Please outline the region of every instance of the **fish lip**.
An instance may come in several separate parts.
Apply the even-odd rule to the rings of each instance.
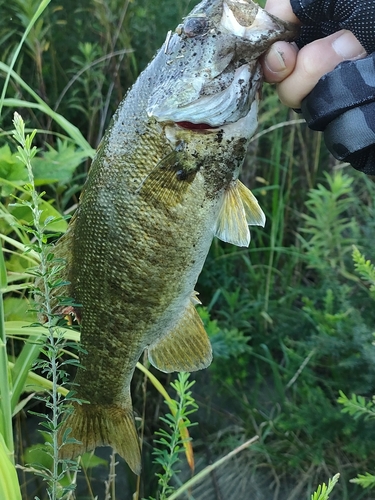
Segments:
[[[163,122],[170,121],[175,123],[182,122],[189,122],[193,124],[198,124],[205,123],[212,129],[221,127],[227,123],[233,123],[239,121],[237,120],[246,115],[254,99],[260,83],[260,72],[258,66],[251,70],[250,65],[244,64],[235,70],[234,77],[230,84],[220,92],[210,95],[204,95],[193,101],[183,106],[174,106],[168,103],[154,104],[146,109],[149,117],[153,117],[159,122]]]

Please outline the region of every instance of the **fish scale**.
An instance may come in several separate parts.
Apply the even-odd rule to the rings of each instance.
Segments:
[[[258,58],[276,39],[291,39],[295,34],[294,28],[268,15],[250,0],[203,0],[168,39],[166,43],[141,75],[117,110],[94,159],[75,214],[66,233],[56,245],[55,256],[67,260],[63,278],[71,283],[59,294],[72,297],[76,306],[73,310],[81,324],[81,341],[84,352],[79,357],[84,369],[79,368],[75,380],[76,396],[83,404],[73,403],[73,411],[64,422],[60,432],[60,441],[68,429],[78,442],[66,444],[60,449],[62,457],[71,458],[97,446],[110,445],[124,458],[135,473],[140,474],[141,458],[130,393],[130,384],[136,364],[146,348],[152,365],[164,372],[200,370],[208,366],[212,359],[211,345],[195,307],[198,301],[194,289],[214,236],[240,246],[248,246],[250,239],[249,225],[264,225],[265,217],[254,196],[238,179],[249,141],[257,125],[257,98],[261,83]]]

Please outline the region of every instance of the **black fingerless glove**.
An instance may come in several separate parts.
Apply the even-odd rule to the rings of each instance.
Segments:
[[[375,22],[375,4],[374,0],[290,0],[293,11],[303,24],[300,36],[296,43],[301,47],[315,40],[329,35],[342,29],[350,30],[357,38],[369,54],[375,51],[375,38],[374,34]]]
[[[367,174],[375,175],[375,53],[363,59],[343,62],[332,71],[322,77],[312,91],[302,102],[301,111],[311,129],[323,131],[327,147],[336,158],[351,163],[353,167]],[[291,0],[291,4],[296,15],[304,24],[301,31],[301,35],[297,43],[300,47],[316,39],[321,38],[342,29],[347,29],[353,32],[368,53],[375,52],[375,0]]]

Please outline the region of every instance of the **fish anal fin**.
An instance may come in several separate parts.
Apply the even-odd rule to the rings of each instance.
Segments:
[[[215,231],[215,236],[224,241],[241,247],[250,245],[250,236],[249,225],[259,225],[264,226],[265,222],[265,216],[255,197],[248,188],[238,180],[234,180],[227,189],[224,195],[224,199],[217,221]]]
[[[135,474],[139,475],[141,471],[141,455],[138,435],[135,426],[134,416],[132,407],[126,408],[115,405],[104,406],[96,404],[80,404],[73,402],[73,412],[67,417],[59,431],[59,443],[62,444],[62,439],[67,430],[71,428],[71,432],[67,437],[79,441],[76,443],[67,443],[60,447],[60,457],[64,459],[71,459],[86,452],[94,449],[98,446],[110,446],[120,455],[125,459],[131,469]]]
[[[212,350],[210,342],[201,320],[192,302],[189,302],[185,312],[175,328],[159,341],[155,344],[149,347],[148,354],[151,364],[161,371],[168,373],[175,371],[185,371],[189,372],[203,369],[209,366],[212,360]]]

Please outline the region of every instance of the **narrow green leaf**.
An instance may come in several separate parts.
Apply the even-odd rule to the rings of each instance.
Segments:
[[[7,279],[7,273],[4,258],[1,243],[0,241],[0,292],[5,290],[7,287],[8,282]]]

